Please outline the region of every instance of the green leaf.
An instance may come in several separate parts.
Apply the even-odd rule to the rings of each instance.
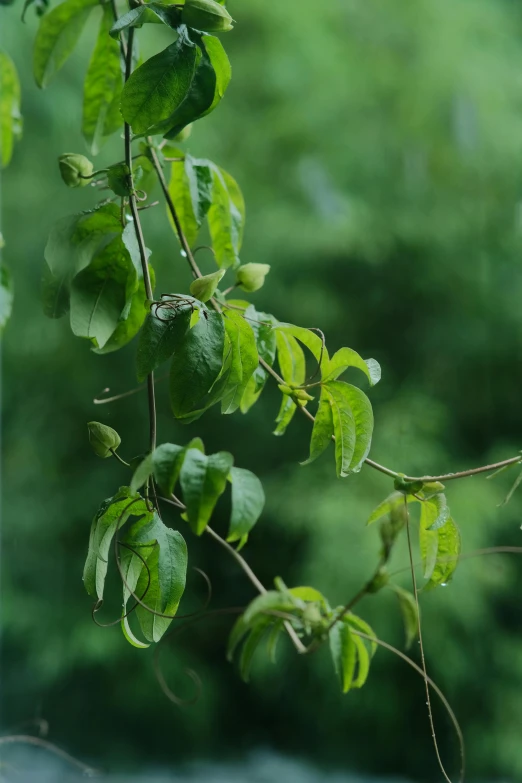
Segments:
[[[244,615],[240,615],[237,619],[232,628],[229,637],[226,655],[228,661],[232,661],[235,650],[240,642],[249,631],[249,624],[245,623]]]
[[[199,438],[194,438],[188,445],[183,447],[168,443],[158,446],[152,454],[154,478],[157,484],[164,494],[168,497],[173,493],[180,474],[181,469],[187,450],[192,449],[197,449],[204,454],[204,449],[203,444]]]
[[[185,159],[172,162],[171,167],[171,174],[169,184],[169,193],[175,206],[177,215],[181,228],[189,246],[192,246],[196,240],[200,223],[193,201],[192,191],[185,166]],[[170,210],[167,204],[167,216],[177,237],[177,231]],[[179,157],[183,157],[182,151],[178,151]]]
[[[358,616],[352,613],[348,613],[343,616],[342,622],[365,634],[373,639],[377,638],[375,633],[368,623]],[[377,646],[376,642],[372,641],[368,643],[370,644],[371,655],[373,656],[377,650]]]
[[[189,448],[186,453],[180,475],[180,481],[186,508],[187,519],[193,531],[199,536],[203,533],[210,519],[217,501],[226,488],[227,479],[233,465],[233,458],[231,454],[223,452],[208,456],[204,455],[198,449]]]
[[[232,508],[227,541],[232,542],[240,540],[249,533],[258,520],[263,510],[265,502],[265,496],[262,484],[258,477],[249,470],[233,467],[230,472],[232,487]]]
[[[119,105],[123,83],[120,50],[119,44],[108,35],[113,19],[112,7],[108,4],[102,7],[102,18],[99,30],[97,42],[90,61],[84,85],[82,131],[91,152],[95,156],[99,151],[104,139],[119,129],[122,125],[122,118],[119,109]]]
[[[331,443],[334,432],[334,427],[332,409],[328,394],[322,390],[318,409],[316,414],[312,432],[309,458],[300,464],[306,465],[311,463],[325,451]]]
[[[340,680],[342,692],[347,693],[352,686],[357,658],[357,649],[349,626],[345,623],[341,622],[337,622],[330,628],[329,635],[330,649],[336,673]]]
[[[393,492],[381,503],[373,511],[368,519],[366,524],[369,525],[391,513],[404,504],[406,498],[406,503],[418,502],[416,498],[412,495],[405,496],[402,492]]]
[[[213,183],[212,204],[208,212],[208,222],[213,248],[218,266],[222,268],[234,267],[240,265],[239,254],[242,243],[245,214],[245,208],[243,196],[235,180],[225,170],[213,165]]]
[[[260,396],[262,391],[262,387],[259,391],[256,387],[255,372],[246,385],[240,405],[240,409],[243,414],[247,413],[250,408],[256,403]]]
[[[187,300],[187,305],[173,311],[153,305],[151,310],[147,315],[139,336],[136,361],[137,365],[137,377],[139,381],[143,380],[155,369],[174,354],[183,343],[189,331],[193,308]]]
[[[201,277],[194,280],[190,286],[190,294],[202,302],[206,302],[213,297],[221,280],[227,270],[219,270],[215,272]]]
[[[276,436],[282,436],[285,432],[295,413],[297,406],[291,397],[287,395],[283,395],[280,409],[276,419],[276,429],[272,432]]]
[[[461,541],[459,529],[452,518],[448,517],[443,526],[436,529],[431,529],[440,512],[438,506],[431,501],[421,502],[421,512],[419,532],[420,547],[424,570],[424,576],[428,580],[422,589],[429,590],[449,582],[457,566],[461,548]]]
[[[303,601],[310,602],[318,602],[326,606],[328,605],[326,600],[320,591],[314,588],[307,586],[297,586],[299,587],[290,588],[289,593],[294,597]]]
[[[0,170],[8,165],[11,159],[15,140],[20,138],[22,130],[22,121],[20,111],[20,84],[16,69],[10,57],[0,50]]]
[[[134,272],[127,250],[118,236],[94,258],[90,265],[75,276],[71,285],[71,329],[75,335],[89,339],[99,348],[103,348],[117,328],[126,306],[127,298],[127,286],[129,275],[135,280]]]
[[[149,312],[148,302],[144,282],[141,281],[137,290],[132,296],[130,300],[130,306],[127,317],[123,320],[120,320],[116,329],[102,348],[93,348],[94,353],[101,354],[106,354],[118,350],[132,340],[140,330]],[[151,278],[152,286],[154,287],[155,278],[153,269],[149,265],[149,273]],[[127,299],[126,306],[129,304]]]
[[[356,676],[352,683],[353,687],[360,688],[365,684],[369,673],[370,663],[370,657],[364,641],[356,635],[353,635],[353,641],[356,648],[358,668]]]
[[[176,41],[161,52],[149,59],[132,73],[122,92],[121,112],[125,121],[130,125],[135,135],[160,132],[163,127],[172,128],[171,119],[186,97],[194,78],[196,67],[201,55],[201,49],[190,41],[186,33],[182,31]]]
[[[221,314],[214,312],[207,312],[189,331],[176,349],[172,360],[170,378],[170,401],[175,418],[186,418],[198,409],[198,404],[210,389],[218,377],[222,366],[225,330]]]
[[[123,616],[121,622],[122,631],[127,641],[133,646],[140,649],[147,649],[151,645],[146,643],[142,642],[135,636],[130,627],[129,620],[128,616]]]
[[[397,597],[399,604],[403,620],[405,633],[405,646],[407,650],[418,635],[418,611],[415,597],[408,591],[394,584],[389,584]]]
[[[5,326],[11,314],[13,299],[13,285],[11,275],[8,269],[4,264],[0,264],[0,334]]]
[[[321,373],[324,373],[329,364],[329,357],[328,352],[320,336],[315,332],[308,329],[290,324],[277,324],[277,330],[296,338],[310,350],[321,369]]]
[[[277,615],[270,614],[274,612],[289,614],[295,612],[296,604],[291,600],[279,591],[274,590],[270,590],[256,597],[248,606],[244,614],[244,620],[249,625],[261,615],[265,615],[270,619],[278,619]]]
[[[42,88],[46,87],[52,77],[63,65],[74,49],[89,15],[93,8],[99,4],[97,0],[67,0],[54,8],[42,17],[35,39],[33,61],[34,76],[38,86]]]
[[[349,348],[342,348],[334,354],[323,372],[323,381],[336,380],[344,371],[351,367],[354,367],[364,372],[372,386],[378,383],[381,377],[381,369],[379,363],[373,359],[363,360],[358,353]]]
[[[100,601],[103,597],[105,579],[108,567],[109,550],[116,530],[123,526],[130,516],[141,516],[150,517],[150,513],[144,500],[138,495],[133,495],[128,487],[122,487],[115,496],[105,501],[100,508],[92,522],[88,553],[84,569],[83,579],[85,587],[89,595],[97,596]]]
[[[267,620],[257,624],[255,628],[253,628],[243,646],[241,653],[239,666],[240,668],[240,675],[244,682],[248,682],[249,680],[251,666],[254,654],[262,639],[271,621]]]
[[[161,617],[140,606],[136,610],[143,634],[148,641],[159,642],[171,623],[173,617],[176,613],[185,588],[187,567],[187,546],[181,533],[165,526],[156,513],[153,520],[144,526],[140,526],[135,533],[131,530],[127,541],[130,546],[153,541],[157,544],[147,560],[148,571],[143,566],[136,588],[136,594],[140,597],[145,591],[150,571],[150,584],[143,603],[154,611],[171,617]]]
[[[276,331],[274,327],[277,323],[276,319],[272,315],[262,312],[258,312],[253,305],[249,305],[244,313],[245,320],[251,325],[255,336],[258,355],[267,364],[272,367],[274,363],[277,349],[276,336]],[[268,377],[267,371],[258,363],[254,374],[255,388],[255,392],[259,392],[263,388]]]
[[[227,414],[232,413],[238,409],[246,387],[259,362],[255,337],[252,327],[239,312],[232,310],[227,310],[224,317],[225,328],[231,347],[231,355],[227,381],[222,393],[222,413]]]
[[[197,47],[197,56],[192,80],[184,99],[159,129],[169,139],[173,139],[189,124],[209,114],[215,108],[222,98],[227,88],[231,78],[231,66],[225,51],[219,39],[213,36],[199,33],[193,29],[179,35],[186,35],[187,40]],[[187,28],[178,28],[182,31]]]
[[[180,12],[176,7],[151,2],[132,9],[122,16],[115,22],[110,30],[110,34],[113,38],[117,39],[122,31],[132,27],[140,27],[145,23],[165,24],[170,27],[174,28],[180,25],[181,17]]]
[[[130,484],[130,488],[131,492],[136,492],[146,483],[153,472],[153,454],[148,454],[141,462],[134,471]]]
[[[277,329],[276,334],[277,354],[280,371],[283,378],[286,383],[291,386],[300,386],[305,382],[306,368],[306,364],[304,354],[297,340],[291,334],[284,330]]]
[[[364,393],[356,387],[339,381],[330,381],[323,388],[329,399],[332,409],[335,439],[335,450],[337,473],[338,477],[345,477],[351,473],[359,471],[370,450],[373,431],[373,414],[370,402]]]
[[[60,219],[51,229],[44,254],[49,271],[44,274],[43,289],[44,311],[49,317],[59,317],[69,311],[70,284],[73,277],[90,264],[94,257],[117,237],[122,235],[120,209],[114,204],[105,204],[92,210]]]

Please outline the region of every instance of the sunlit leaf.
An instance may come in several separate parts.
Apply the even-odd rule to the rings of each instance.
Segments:
[[[349,348],[344,347],[337,351],[330,360],[327,367],[324,371],[323,378],[324,381],[333,380],[337,379],[346,370],[351,367],[356,368],[364,372],[372,386],[379,382],[381,375],[381,367],[375,359],[363,360],[357,352]]]
[[[8,165],[12,157],[14,142],[20,138],[22,130],[22,122],[20,110],[20,85],[17,71],[11,58],[4,52],[0,50],[0,170]]]
[[[316,414],[312,432],[310,448],[310,455],[308,459],[300,464],[304,465],[310,464],[322,454],[331,443],[334,432],[334,425],[332,411],[329,395],[322,390],[318,409]]]
[[[335,450],[337,473],[338,477],[344,477],[353,472],[358,472],[370,450],[373,431],[373,414],[370,402],[364,393],[356,387],[339,381],[330,381],[323,388],[329,399],[332,410],[335,439]]]

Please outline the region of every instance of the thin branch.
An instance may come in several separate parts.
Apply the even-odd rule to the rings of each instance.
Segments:
[[[150,150],[153,164],[155,169],[165,198],[181,245],[195,277],[197,278],[202,276],[184,233],[173,201],[171,196],[164,176],[163,171],[155,150],[151,143]]]
[[[448,701],[441,690],[436,684],[414,661],[401,651],[390,644],[374,636],[373,637],[351,627],[351,633],[388,650],[402,659],[424,679],[438,696],[445,708],[453,724],[458,738],[461,761],[461,766],[459,780],[460,783],[464,780],[465,766],[465,747],[463,734],[455,714]]]
[[[408,505],[406,495],[404,499],[406,519],[406,525],[408,549],[414,597],[417,610],[417,627],[419,640],[422,670],[425,683],[426,695],[426,703],[428,711],[428,715],[434,747],[439,766],[444,777],[448,783],[453,783],[446,772],[441,758],[437,740],[431,704],[429,683],[426,665],[422,633],[422,626],[420,616],[417,582],[414,565],[411,539],[410,522]]]
[[[129,123],[124,124],[125,160],[129,170],[128,180],[129,184],[129,204],[134,224],[139,250],[146,295],[148,300],[153,300],[153,294],[145,244],[136,199],[134,184],[132,164],[131,131]],[[149,416],[149,448],[151,452],[155,449],[156,443],[157,421],[156,413],[154,379],[154,374],[150,373],[147,377],[147,381]],[[133,49],[134,37],[134,28],[130,27],[128,34],[126,58],[125,63],[125,82],[129,80],[132,70]]]
[[[79,769],[86,775],[91,776],[95,776],[100,773],[93,768],[85,764],[74,757],[54,744],[41,738],[28,735],[9,735],[11,736],[0,737],[0,745],[13,744],[30,744],[53,753]]]
[[[499,462],[459,472],[449,473],[437,475],[413,476],[403,475],[368,458],[365,459],[365,463],[370,467],[384,474],[393,478],[401,477],[406,481],[419,481],[424,482],[447,481],[470,477],[478,474],[497,470],[510,465],[522,462],[522,456],[518,455]],[[269,365],[260,357],[259,362],[264,369],[280,384],[285,384],[284,379]],[[313,422],[315,418],[306,407],[300,407],[299,409],[303,415]],[[335,440],[334,435],[331,440]]]

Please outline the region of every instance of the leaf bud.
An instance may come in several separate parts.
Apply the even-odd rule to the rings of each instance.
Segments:
[[[112,450],[116,450],[120,446],[121,439],[117,432],[112,428],[101,423],[92,421],[88,423],[89,441],[96,455],[102,458],[107,458],[112,456]]]
[[[214,0],[186,0],[182,9],[182,22],[188,26],[201,31],[210,32],[224,32],[233,29],[233,20],[224,6]]]
[[[200,301],[205,302],[212,298],[218,286],[226,271],[227,270],[219,270],[215,272],[201,277],[194,280],[190,287],[190,291],[191,295]]]
[[[58,158],[60,172],[62,179],[67,186],[72,188],[81,187],[88,185],[94,169],[91,161],[83,155],[74,153],[65,153]]]
[[[236,272],[236,285],[237,285],[247,292],[254,292],[258,290],[263,286],[266,276],[270,270],[270,265],[258,263],[248,263],[239,267]]]

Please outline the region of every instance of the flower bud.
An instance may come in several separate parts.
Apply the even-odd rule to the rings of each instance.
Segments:
[[[102,458],[107,458],[112,456],[112,450],[116,450],[119,446],[121,442],[120,437],[116,431],[110,427],[95,421],[88,423],[89,441],[96,455]]]
[[[207,32],[224,32],[233,29],[232,18],[226,8],[214,0],[186,0],[183,6],[181,19],[183,23],[190,27]]]
[[[89,184],[93,171],[93,165],[91,161],[83,155],[72,153],[65,153],[58,158],[60,172],[62,179],[67,186],[72,188],[81,187]]]
[[[245,292],[254,292],[258,290],[263,286],[266,276],[270,270],[270,265],[258,263],[248,263],[239,267],[236,272],[236,285],[240,286]]]
[[[211,274],[203,276],[194,280],[190,287],[190,291],[191,295],[200,301],[205,302],[212,298],[218,286],[226,271],[227,270],[219,270]]]

